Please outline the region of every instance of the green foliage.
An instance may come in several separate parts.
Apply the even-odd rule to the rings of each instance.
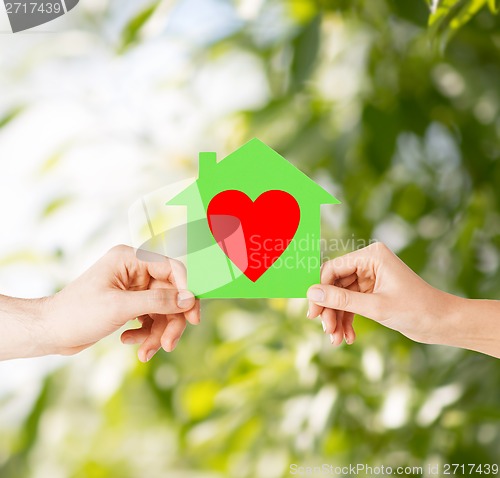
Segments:
[[[0,128],[2,128],[9,124],[12,121],[23,111],[23,107],[14,107],[1,115],[0,118]]]
[[[136,15],[129,20],[123,29],[122,34],[122,41],[119,50],[122,52],[132,45],[140,41],[140,35],[142,29],[155,12],[159,2],[154,2],[145,8],[144,8]]]
[[[451,35],[468,22],[480,11],[487,6],[492,14],[499,13],[496,4],[496,0],[430,0],[430,5],[431,13],[429,17],[429,25],[432,31],[435,35],[440,36],[448,40]]]

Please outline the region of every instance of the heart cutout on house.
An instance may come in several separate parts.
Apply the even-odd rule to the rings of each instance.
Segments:
[[[300,208],[294,197],[285,191],[277,190],[272,190],[264,192],[253,202],[247,194],[237,190],[229,190],[218,193],[210,202],[207,209],[207,217],[210,229],[216,241],[225,254],[252,282],[256,282],[278,259],[290,244],[297,230],[300,220]]]

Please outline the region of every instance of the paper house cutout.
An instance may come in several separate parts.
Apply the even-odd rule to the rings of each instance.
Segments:
[[[339,201],[266,144],[257,139],[252,139],[218,163],[215,152],[199,153],[199,178],[179,194],[166,203],[170,206],[187,206],[187,257],[188,287],[198,298],[304,298],[309,287],[320,280],[321,240],[320,204],[338,204]],[[237,265],[230,260],[212,233],[207,216],[207,209],[213,198],[224,191],[241,191],[253,201],[269,191],[282,191],[294,197],[300,207],[300,219],[294,236],[279,258],[256,280],[249,279],[245,274],[241,262]],[[271,206],[267,207],[270,217],[282,213]],[[234,236],[228,244],[242,239]],[[242,231],[235,227],[235,235]]]

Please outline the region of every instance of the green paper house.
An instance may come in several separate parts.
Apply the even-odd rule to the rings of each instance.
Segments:
[[[208,152],[199,153],[199,177],[194,183],[166,203],[170,206],[187,206],[187,257],[188,287],[198,298],[305,298],[308,287],[320,281],[320,261],[321,227],[320,204],[339,204],[338,200],[267,145],[255,138],[219,162],[216,157],[216,153]],[[244,194],[257,204],[268,191],[280,192],[281,196],[293,197],[301,212],[292,239],[284,245],[280,256],[256,279],[247,277],[242,267],[223,246],[211,229],[212,225],[207,217],[207,210],[213,198],[227,191],[238,191]],[[261,207],[262,221],[272,228],[274,224],[288,221],[292,212],[273,207],[272,202],[263,212]],[[258,229],[259,218],[254,223]]]

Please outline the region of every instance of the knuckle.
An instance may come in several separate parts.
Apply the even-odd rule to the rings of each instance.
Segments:
[[[321,264],[320,271],[321,273],[326,272],[327,272],[332,265],[333,263],[333,259],[325,261]]]
[[[186,281],[186,276],[187,274],[185,265],[181,262],[177,260],[173,259],[169,259],[170,263],[171,272],[173,279],[174,283],[178,286],[183,286]]]
[[[369,247],[382,254],[384,254],[388,252],[389,250],[388,246],[385,243],[381,242],[376,242],[369,246]]]
[[[176,259],[170,258],[168,258],[169,261],[172,266],[180,270],[185,271],[186,269],[185,265],[180,261]]]
[[[332,264],[332,260],[324,262],[323,263],[320,268],[320,281],[324,283],[325,282],[327,282],[328,275],[330,271]]]
[[[341,288],[334,288],[332,291],[332,300],[331,300],[333,308],[341,310],[345,310],[349,305],[349,295],[345,289]]]
[[[122,254],[129,253],[132,248],[129,246],[123,244],[119,244],[112,247],[108,252],[108,254],[115,255],[120,255]]]
[[[337,268],[343,264],[348,256],[348,255],[344,256],[339,256],[335,258],[330,261],[328,267],[331,269]]]
[[[149,299],[151,307],[163,309],[170,304],[170,299],[167,293],[167,291],[159,288],[155,289],[151,289],[149,295]]]
[[[330,269],[332,273],[335,271],[340,271],[347,266],[350,266],[355,259],[355,258],[351,253],[343,256],[339,256],[332,260],[330,265]]]

